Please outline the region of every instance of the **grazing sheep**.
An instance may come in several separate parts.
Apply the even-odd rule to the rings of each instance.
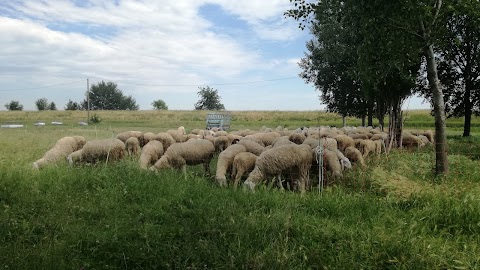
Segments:
[[[119,139],[104,139],[100,140],[88,141],[84,146],[81,152],[71,156],[68,161],[72,164],[79,162],[96,163],[100,161],[113,161],[118,160],[123,158],[125,154],[125,144]]]
[[[83,149],[80,149],[70,154],[66,157],[66,159],[70,165],[72,165],[76,163],[79,163],[83,161]]]
[[[285,145],[267,150],[258,157],[256,161],[254,170],[249,175],[247,179],[244,183],[244,185],[252,190],[254,190],[256,184],[259,182],[272,176],[276,177],[282,173],[288,171],[293,173],[294,178],[299,184],[299,188],[302,195],[305,191],[308,180],[308,174],[312,161],[312,151],[309,145],[304,144],[300,145],[292,144],[290,145]]]
[[[366,140],[370,138],[367,134],[353,133],[349,133],[348,136],[355,140],[355,139],[359,139]]]
[[[195,140],[182,143],[176,143],[170,146],[164,154],[150,169],[152,171],[157,171],[162,169],[171,168],[182,170],[186,179],[186,165],[194,165],[203,164],[204,168],[206,174],[210,174],[210,167],[209,169],[210,162],[214,155],[215,150],[213,145],[210,141],[203,139]]]
[[[284,137],[279,137],[274,140],[272,144],[273,147],[277,147],[283,145],[295,144],[295,143],[289,140],[288,136],[282,136]]]
[[[228,146],[234,144],[234,142],[238,142],[239,140],[243,138],[244,137],[242,137],[238,135],[232,134],[231,135],[230,133],[226,135],[228,139]]]
[[[359,149],[362,154],[364,158],[366,158],[370,152],[375,153],[376,149],[376,145],[375,142],[369,139],[363,140],[363,139],[357,141],[356,148]]]
[[[187,140],[196,139],[203,139],[204,137],[202,135],[192,134],[187,134]]]
[[[229,135],[228,134],[228,132],[221,130],[220,131],[216,131],[214,135],[214,137],[225,136]]]
[[[403,132],[402,135],[402,145],[407,147],[412,146],[422,147],[426,145],[425,144],[422,139],[417,136],[416,136],[409,132]]]
[[[227,136],[225,136],[221,135],[223,136],[214,137],[214,143],[215,151],[218,153],[222,152],[224,150],[228,147],[228,140]]]
[[[215,140],[215,139],[216,138],[211,135],[208,135],[203,138],[207,140],[209,140],[213,145]]]
[[[218,158],[216,170],[216,175],[215,177],[220,186],[226,186],[227,184],[226,175],[227,171],[231,171],[231,166],[233,162],[234,158],[238,153],[244,152],[248,151],[246,149],[243,145],[237,144],[235,144],[230,146],[220,153]]]
[[[323,161],[323,165],[326,170],[331,172],[334,177],[342,177],[342,166],[338,157],[337,152],[329,150],[330,149],[323,149],[323,157],[322,155]]]
[[[256,133],[251,135],[247,135],[245,138],[250,138],[257,142],[257,143],[261,143],[265,145],[265,146],[272,145],[274,139],[281,136],[279,133],[275,132],[270,132],[266,133]]]
[[[139,131],[128,131],[124,132],[117,134],[116,138],[120,140],[125,143],[128,138],[133,137],[137,138],[139,142],[141,147],[143,147],[144,143],[144,136],[143,132]]]
[[[156,135],[155,140],[160,141],[162,144],[164,148],[164,152],[173,144],[175,143],[175,139],[169,134],[165,132],[161,132]]]
[[[131,137],[127,139],[125,143],[125,147],[126,149],[127,155],[132,156],[138,156],[141,150],[139,142],[137,138],[135,137]]]
[[[314,149],[322,144],[323,148],[328,149],[332,151],[337,151],[338,147],[337,146],[337,142],[335,139],[331,138],[324,138],[316,139],[311,137],[307,137],[303,143],[308,145],[313,149]]]
[[[258,156],[264,151],[265,151],[265,147],[261,145],[254,141],[246,139],[243,139],[236,143],[242,145],[246,148],[246,151],[254,154]]]
[[[248,152],[242,152],[237,154],[234,158],[232,166],[232,177],[230,178],[234,179],[234,187],[236,188],[242,176],[246,173],[250,173],[254,168],[257,157],[255,154]]]
[[[351,162],[360,164],[362,167],[366,167],[364,159],[361,153],[357,148],[348,146],[345,150],[345,155]]]
[[[305,135],[304,135],[300,133],[293,133],[288,136],[288,138],[289,140],[296,144],[302,144],[305,140],[306,139]]]
[[[69,155],[74,152],[80,149],[85,145],[86,141],[84,137],[80,136],[71,136],[67,137],[64,137],[58,140],[55,144],[52,149],[48,150],[43,156],[43,157],[33,163],[33,169],[40,169],[49,164],[55,163],[65,159]]]
[[[140,157],[139,162],[140,166],[142,169],[146,169],[150,166],[154,164],[163,154],[164,153],[164,149],[163,145],[160,141],[154,140],[152,140],[143,147]]]
[[[382,133],[378,133],[373,135],[370,139],[375,141],[376,140],[382,140],[386,141],[388,138],[388,134],[383,132]]]
[[[143,134],[144,145],[145,145],[149,142],[156,139],[157,135],[155,133],[149,132],[147,132]]]
[[[185,131],[185,128],[182,126],[181,126],[176,130],[168,130],[166,133],[170,134],[175,141],[176,142],[184,142],[188,139],[187,138]]]
[[[348,147],[354,147],[355,145],[354,139],[346,135],[338,135],[334,137],[337,141],[338,150],[343,151]]]
[[[344,168],[348,168],[348,169],[352,168],[352,165],[350,161],[341,151],[337,150],[337,152],[336,150],[337,156],[341,165],[342,171],[346,169]]]
[[[384,140],[380,139],[381,140],[373,140],[376,146],[375,151],[376,154],[379,155],[382,153],[382,148],[386,151],[385,143]]]

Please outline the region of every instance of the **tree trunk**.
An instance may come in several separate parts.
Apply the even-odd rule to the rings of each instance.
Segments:
[[[464,126],[463,137],[467,137],[470,136],[471,124],[472,110],[471,91],[470,84],[467,80],[466,82],[464,98],[464,115],[465,113],[464,122]]]
[[[342,115],[342,126],[345,127],[346,127],[346,116],[344,115]]]
[[[366,116],[364,116],[366,115],[362,116],[361,120],[362,122],[361,121],[361,126],[365,127],[366,121]]]
[[[367,110],[367,125],[369,126],[373,126],[373,102],[369,101],[368,107]]]
[[[443,94],[438,77],[437,66],[432,43],[425,46],[424,51],[427,63],[427,77],[432,94],[434,107],[435,129],[435,145],[436,159],[435,174],[437,175],[448,174],[447,148],[446,129],[445,104],[444,103]],[[423,34],[425,38],[425,42],[429,40],[422,21],[421,25]]]

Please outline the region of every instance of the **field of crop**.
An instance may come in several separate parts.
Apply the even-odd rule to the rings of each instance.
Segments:
[[[304,196],[262,186],[255,193],[219,187],[212,179],[203,176],[201,166],[187,168],[188,176],[185,180],[180,173],[168,170],[157,173],[140,170],[135,160],[128,159],[112,164],[72,167],[64,163],[38,171],[32,170],[31,163],[39,158],[62,136],[81,135],[88,140],[113,137],[121,131],[132,130],[158,132],[184,125],[188,130],[205,127],[205,112],[189,111],[106,111],[94,112],[104,120],[97,125],[81,126],[77,123],[86,119],[85,111],[53,111],[47,112],[0,112],[0,123],[22,123],[26,127],[15,129],[0,129],[0,269],[7,269],[244,269],[480,269],[480,136],[480,118],[473,118],[471,138],[462,138],[463,119],[448,119],[448,132],[450,175],[436,179],[432,173],[435,155],[431,147],[415,150],[396,150],[385,156],[369,159],[366,171],[355,168],[345,173],[344,177],[320,194],[315,189]],[[342,125],[338,115],[314,111],[306,112],[246,112],[232,112],[232,129],[284,126],[291,129],[303,126]],[[433,129],[433,119],[427,111],[408,111],[406,115],[405,128]],[[360,125],[360,119],[348,118],[347,125]],[[32,124],[42,120],[48,124],[40,128]],[[63,121],[63,126],[48,125],[52,121]],[[211,165],[213,172],[216,164],[215,159]]]

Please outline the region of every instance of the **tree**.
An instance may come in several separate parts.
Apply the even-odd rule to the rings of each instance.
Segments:
[[[151,104],[155,110],[168,110],[168,107],[164,101],[160,99],[156,100],[154,100]]]
[[[57,110],[56,105],[53,101],[48,105],[48,109],[54,111],[52,110]]]
[[[195,110],[223,110],[225,109],[224,105],[220,102],[220,97],[218,94],[218,90],[212,88],[208,86],[204,87],[199,87],[200,91],[197,93],[200,98],[200,100],[193,106],[195,106]]]
[[[102,81],[97,84],[93,84],[89,92],[88,93],[90,101],[90,110],[138,110],[139,106],[135,100],[132,96],[124,96],[121,90],[117,88],[117,84],[110,82],[104,83],[106,82]],[[87,108],[87,99],[85,99],[82,104],[83,108]]]
[[[471,122],[472,114],[480,115],[480,2],[476,1],[455,1],[448,6],[448,13],[447,28],[439,46],[439,50],[438,65],[440,81],[445,86],[444,93],[444,100],[447,117],[464,117],[464,127],[463,136],[470,136]],[[421,92],[427,99],[432,100],[432,96],[427,86],[422,88]]]
[[[7,110],[16,111],[14,110],[18,111],[22,111],[23,109],[23,105],[20,104],[19,101],[12,100],[12,101],[8,102],[10,103],[5,104],[5,106]]]
[[[73,102],[73,101],[69,99],[68,103],[65,106],[65,110],[80,110],[81,108],[81,107],[77,102]]]
[[[36,106],[39,111],[47,110],[48,108],[48,99],[46,98],[41,98],[39,99],[35,102],[35,104]]]
[[[359,52],[359,64],[366,64],[366,78],[375,78],[375,73],[384,70],[388,73],[392,72],[394,67],[397,63],[410,66],[408,62],[404,61],[405,57],[417,57],[423,59],[427,70],[427,77],[434,107],[435,127],[435,150],[436,156],[435,173],[439,175],[448,173],[447,147],[445,115],[445,107],[442,89],[439,82],[434,46],[438,44],[446,26],[445,8],[442,0],[394,1],[387,0],[363,1],[352,0],[344,1],[337,0],[308,2],[304,0],[291,0],[295,7],[284,14],[300,21],[300,28],[304,28],[306,24],[310,23],[312,16],[319,11],[318,7],[335,4],[340,5],[342,10],[351,11],[344,17],[361,25],[361,33],[365,38],[364,45]],[[390,58],[376,58],[377,54],[372,53],[372,47],[378,52],[380,47]],[[369,57],[374,57],[377,65],[373,65]],[[403,66],[397,70],[407,70]],[[382,33],[385,35],[386,39],[383,38]],[[397,37],[393,41],[391,37]],[[368,70],[373,67],[377,68]]]

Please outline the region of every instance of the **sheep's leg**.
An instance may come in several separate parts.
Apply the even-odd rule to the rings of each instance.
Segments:
[[[238,185],[238,183],[241,179],[241,178],[243,175],[245,171],[244,172],[243,168],[238,168],[234,179],[234,188],[236,189]]]
[[[280,190],[284,191],[283,182],[280,172],[277,176],[277,178]]]
[[[186,180],[187,179],[187,175],[186,168],[187,167],[185,163],[184,165],[182,165],[181,169],[184,175],[184,179]]]

